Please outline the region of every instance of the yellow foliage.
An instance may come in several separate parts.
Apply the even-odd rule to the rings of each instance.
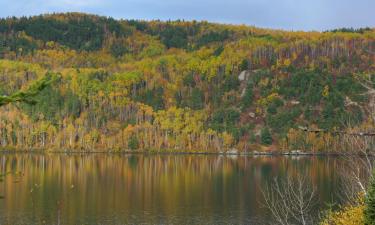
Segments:
[[[263,107],[269,106],[267,105],[269,104],[276,99],[280,97],[279,96],[278,93],[271,93],[271,94],[264,98],[259,99],[257,102],[257,104]]]
[[[284,64],[286,67],[290,65],[291,64],[291,60],[289,59],[285,59],[284,62]]]
[[[321,224],[322,225],[363,225],[364,221],[363,213],[364,209],[364,205],[362,204],[358,204],[360,205],[352,206],[347,206],[336,212],[330,212]]]
[[[233,135],[228,134],[230,133],[225,132],[224,131],[222,135],[223,137],[223,142],[225,147],[227,147],[231,146],[234,140],[232,136]]]
[[[322,92],[322,96],[324,97],[328,97],[329,95],[329,86],[327,85],[326,84]]]
[[[286,148],[291,149],[301,149],[310,151],[315,152],[329,150],[335,150],[331,148],[334,143],[334,137],[329,133],[324,133],[306,132],[302,130],[296,129],[291,128],[288,132],[287,136],[287,140],[285,144],[284,142]],[[313,126],[310,128],[314,129],[318,129],[317,127]]]
[[[260,80],[259,85],[261,87],[266,87],[269,83],[269,78],[264,78]]]

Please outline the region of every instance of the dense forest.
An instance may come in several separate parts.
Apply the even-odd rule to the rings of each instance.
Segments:
[[[54,81],[33,98],[33,104],[22,102],[5,106],[0,109],[0,145],[5,148],[26,149],[43,149],[118,150],[221,151],[235,148],[240,151],[301,149],[319,151],[335,149],[336,137],[329,132],[319,133],[307,133],[297,128],[304,127],[329,131],[351,131],[372,132],[374,128],[375,110],[375,97],[369,94],[364,82],[373,80],[375,72],[375,28],[353,29],[339,29],[323,32],[294,32],[264,29],[241,25],[230,25],[191,21],[154,21],[122,20],[77,13],[66,13],[28,17],[0,19],[0,94],[7,96],[29,88],[36,81],[47,77]]]

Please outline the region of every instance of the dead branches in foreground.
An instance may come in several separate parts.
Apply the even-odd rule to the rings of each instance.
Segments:
[[[299,176],[297,178],[293,178],[289,177],[284,181],[280,181],[276,178],[267,188],[263,193],[265,203],[264,206],[269,210],[273,217],[276,222],[281,225],[299,224],[306,225],[310,224],[314,224],[313,217],[313,207],[315,203],[316,190],[312,186],[306,179],[305,177]]]

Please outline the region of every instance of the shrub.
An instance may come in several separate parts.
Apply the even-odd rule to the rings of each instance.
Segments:
[[[360,225],[364,224],[363,213],[364,207],[363,203],[359,205],[351,206],[347,206],[336,212],[330,212],[327,216],[320,224],[321,225]]]

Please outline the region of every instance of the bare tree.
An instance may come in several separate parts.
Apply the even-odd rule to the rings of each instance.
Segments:
[[[343,142],[352,149],[359,151],[360,157],[355,158],[350,153],[345,156],[349,165],[349,169],[345,168],[343,172],[346,176],[342,176],[347,180],[343,183],[344,185],[346,194],[349,199],[356,199],[359,192],[366,194],[368,180],[370,180],[373,173],[372,172],[374,169],[373,158],[375,155],[375,141],[373,136],[364,137],[358,136],[344,136]],[[372,126],[370,128],[373,133],[375,129],[375,85],[372,78],[375,74],[371,74],[363,75],[356,74],[355,77],[358,82],[366,91],[366,92],[362,94],[368,96],[368,105],[364,108],[367,112],[371,119]],[[365,49],[366,52],[375,57],[375,52],[369,49]],[[346,126],[351,130],[352,126]]]
[[[375,75],[375,74],[368,74],[367,76],[359,75],[358,74],[355,76],[357,80],[361,85],[363,87],[368,91],[363,94],[363,95],[367,95],[369,97],[369,101],[368,110],[370,115],[373,120],[374,123],[375,121],[375,85],[372,79],[372,76]],[[375,52],[369,49],[370,50],[364,50],[375,58]]]
[[[311,183],[307,182],[306,178],[301,176],[297,176],[297,178],[288,177],[285,181],[281,181],[275,178],[273,182],[266,189],[263,193],[264,199],[264,206],[269,210],[273,217],[276,222],[281,225],[299,224],[303,225],[314,224],[314,220],[312,215],[315,202],[316,191]]]
[[[345,136],[345,142],[353,142],[352,146],[357,146],[357,154],[353,154],[353,152],[348,152],[343,156],[344,162],[339,172],[341,175],[340,177],[342,186],[341,193],[343,200],[350,202],[354,204],[358,201],[358,195],[362,192],[365,196],[367,192],[368,182],[371,178],[373,174],[374,166],[374,159],[375,149],[369,148],[370,144],[364,143],[358,144],[358,142],[363,142],[363,140],[358,140],[357,137]]]
[[[362,135],[358,136],[344,135],[342,142],[342,144],[348,147],[353,153],[353,150],[358,152],[359,157],[354,157],[352,153],[345,154],[346,161],[348,162],[348,167],[344,169],[342,177],[346,179],[343,183],[345,190],[345,194],[348,200],[357,199],[359,191],[366,194],[367,184],[371,177],[374,169],[375,143],[375,137],[371,135]],[[368,96],[368,105],[364,108],[370,117],[372,126],[369,126],[366,131],[360,131],[363,133],[373,133],[375,130],[375,85],[372,78],[375,74],[361,75],[356,74],[356,79],[366,91],[362,94]],[[353,125],[347,124],[349,130],[353,129]],[[375,52],[369,51],[367,52],[375,56]]]

